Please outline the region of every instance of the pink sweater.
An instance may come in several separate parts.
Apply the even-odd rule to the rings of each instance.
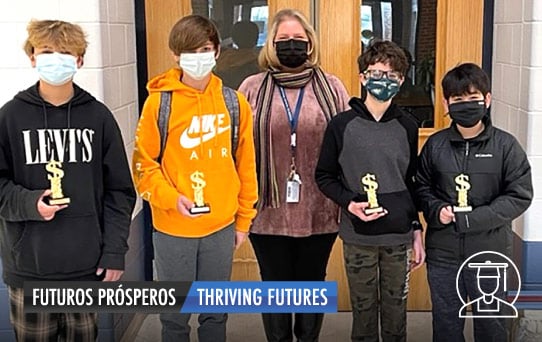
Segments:
[[[277,178],[280,194],[280,208],[267,207],[260,211],[254,220],[250,232],[261,234],[280,235],[298,237],[303,237],[318,234],[337,232],[338,207],[321,193],[315,182],[314,177],[315,168],[320,151],[320,147],[327,124],[324,114],[316,98],[311,81],[306,86],[297,128],[297,143],[296,166],[302,182],[299,203],[285,203],[286,184],[290,169],[290,127],[278,87],[274,89],[272,104],[271,120],[274,161],[277,172]],[[246,96],[254,112],[256,106],[256,98],[265,73],[260,73],[249,77],[242,82],[238,90]],[[350,97],[341,81],[336,77],[330,74],[326,74],[327,79],[337,98],[337,107],[339,112],[347,110]],[[285,89],[291,110],[295,109],[299,89]]]

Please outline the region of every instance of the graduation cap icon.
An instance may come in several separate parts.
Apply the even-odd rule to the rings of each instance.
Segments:
[[[509,257],[501,253],[493,251],[482,251],[472,255],[465,260],[457,271],[456,280],[456,290],[459,298],[463,305],[459,310],[459,318],[512,318],[519,316],[514,304],[518,298],[521,287],[521,278],[517,267]],[[464,282],[468,279],[477,281],[478,292],[472,286],[470,292],[466,290]],[[515,297],[509,302],[506,294],[508,291],[508,286],[517,287]],[[508,284],[508,272],[517,279],[517,284],[512,277],[510,280],[512,283]],[[463,272],[468,268],[470,271],[468,275],[463,276]],[[475,257],[476,262],[472,261]],[[469,307],[471,312],[468,312]]]
[[[502,308],[508,307],[512,312],[512,317],[517,317],[517,311],[513,306],[502,299],[494,296],[500,285],[501,278],[503,278],[503,290],[507,292],[506,285],[507,280],[506,271],[510,264],[502,262],[499,263],[488,261],[482,262],[478,262],[468,263],[468,268],[477,269],[478,288],[482,296],[464,305],[460,311],[460,317],[465,317],[466,313],[466,309],[468,305],[476,306],[476,309],[473,314],[473,317],[511,317],[509,316],[503,316],[501,312]],[[488,285],[488,283],[493,283],[493,290],[489,291],[481,283]],[[490,314],[494,313],[499,316],[487,316],[488,312]]]
[[[506,263],[495,263],[488,260],[482,263],[479,262],[468,263],[468,268],[477,268],[477,277],[482,279],[487,278],[496,278],[501,279],[501,273],[500,271],[502,267],[503,289],[507,292],[506,279],[507,279],[506,272],[509,265]]]

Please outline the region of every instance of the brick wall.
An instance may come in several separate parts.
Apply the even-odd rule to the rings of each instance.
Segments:
[[[437,0],[419,0],[418,27],[417,37],[416,56],[418,56],[418,60],[428,57],[433,55],[436,47],[436,20]]]

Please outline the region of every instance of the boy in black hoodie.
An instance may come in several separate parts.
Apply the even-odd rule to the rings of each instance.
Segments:
[[[366,99],[352,98],[349,103],[352,109],[339,114],[331,120],[325,133],[315,174],[318,185],[322,192],[342,207],[339,236],[343,239],[345,264],[350,290],[353,319],[351,336],[353,341],[379,341],[378,323],[380,315],[382,337],[384,341],[406,341],[406,303],[410,270],[421,266],[425,258],[421,230],[413,197],[418,139],[417,125],[413,120],[403,114],[402,110],[391,102],[403,82],[408,63],[403,51],[394,43],[389,41],[373,42],[358,59],[361,83],[367,91]],[[378,203],[369,208],[374,190]]]
[[[56,20],[30,21],[27,28],[28,36],[24,49],[39,74],[39,82],[17,95],[0,109],[0,243],[3,266],[3,280],[9,286],[10,304],[10,319],[18,340],[56,340],[59,335],[68,340],[87,341],[96,339],[96,314],[71,314],[23,313],[23,282],[28,281],[64,281],[93,280],[116,281],[122,276],[132,211],[135,203],[135,194],[119,128],[112,114],[104,105],[73,83],[72,79],[77,69],[83,65],[83,58],[87,45],[84,33],[78,25]]]

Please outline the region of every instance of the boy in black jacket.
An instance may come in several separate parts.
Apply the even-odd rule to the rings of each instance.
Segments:
[[[421,228],[413,198],[418,139],[417,124],[404,114],[400,108],[391,103],[403,82],[408,63],[404,53],[395,43],[388,41],[374,42],[358,59],[361,83],[367,91],[366,99],[352,98],[349,103],[352,109],[339,114],[331,120],[326,130],[315,175],[318,186],[323,193],[341,206],[340,236],[344,243],[345,265],[349,283],[353,318],[351,341],[379,341],[378,321],[380,312],[382,340],[406,341],[406,303],[410,270],[422,266],[425,256],[422,240]]]
[[[525,153],[517,141],[512,135],[492,126],[487,110],[491,103],[490,82],[488,77],[480,67],[469,62],[458,66],[448,72],[442,81],[445,108],[452,120],[452,126],[429,137],[420,155],[417,179],[419,186],[417,191],[428,227],[426,238],[428,279],[431,292],[433,316],[433,341],[463,341],[464,319],[458,316],[463,303],[457,295],[457,291],[473,300],[483,297],[478,288],[478,270],[466,267],[461,272],[456,291],[456,277],[463,263],[476,253],[490,251],[510,256],[512,235],[511,222],[527,209],[532,199],[533,193],[530,167]],[[505,319],[494,317],[474,318],[475,341],[506,341]],[[501,286],[495,297],[504,298],[505,294]],[[478,308],[472,305],[473,315],[478,316]],[[472,261],[485,262],[485,258]]]
[[[18,341],[36,340],[43,341],[56,340],[60,336],[69,341],[90,341],[96,338],[96,315],[92,313],[81,314],[73,313],[23,313],[23,282],[28,281],[64,281],[93,280],[116,281],[122,276],[132,211],[135,203],[135,194],[120,131],[112,114],[103,104],[72,82],[73,75],[83,64],[83,58],[87,45],[83,31],[78,25],[56,20],[30,21],[28,28],[28,37],[24,48],[40,78],[36,84],[18,94],[0,109],[0,244],[3,266],[3,280],[9,286],[10,306],[10,319]]]

